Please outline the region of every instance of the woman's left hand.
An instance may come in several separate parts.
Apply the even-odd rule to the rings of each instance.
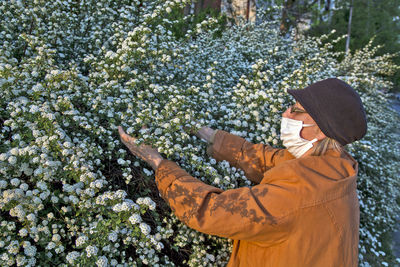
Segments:
[[[125,133],[125,132],[121,126],[118,126],[118,129],[121,140],[128,148],[131,152],[131,153],[140,158],[149,164],[155,171],[163,159],[161,155],[158,151],[158,150],[148,145],[143,145],[145,144],[139,145],[135,144],[135,140],[137,140],[137,138],[131,136]]]

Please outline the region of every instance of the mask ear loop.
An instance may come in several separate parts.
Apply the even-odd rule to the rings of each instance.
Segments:
[[[316,138],[313,139],[309,141],[312,146],[313,146],[313,143],[319,140]],[[301,126],[306,127],[310,127],[315,125],[317,124],[304,124]]]

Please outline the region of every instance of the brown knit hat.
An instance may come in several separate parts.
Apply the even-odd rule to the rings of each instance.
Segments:
[[[355,90],[348,84],[343,81],[336,78],[329,78],[312,84],[303,89],[297,90],[287,90],[305,109],[314,120],[325,135],[336,140],[343,145],[345,145],[360,139],[366,134],[367,126],[366,113],[359,96]]]

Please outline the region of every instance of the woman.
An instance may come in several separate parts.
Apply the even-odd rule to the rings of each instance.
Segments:
[[[233,239],[233,251],[227,266],[358,266],[359,216],[359,205],[356,190],[358,163],[344,150],[343,146],[360,139],[365,135],[367,128],[366,115],[360,98],[351,86],[335,77],[314,83],[301,90],[287,90],[298,101],[283,113],[281,127],[281,138],[286,149],[278,149],[262,144],[252,144],[244,139],[221,130],[214,130],[205,126],[195,135],[209,142],[209,153],[217,160],[228,160],[231,165],[242,169],[248,178],[255,182],[256,186],[239,188],[224,191],[204,183],[190,175],[173,162],[165,159],[155,149],[145,145],[138,146],[134,144],[135,138],[128,135],[119,127],[120,138],[133,154],[140,157],[152,166],[156,173],[156,183],[163,199],[167,201],[178,218],[190,227],[204,233]]]

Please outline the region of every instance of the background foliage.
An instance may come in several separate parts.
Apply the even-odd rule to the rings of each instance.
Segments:
[[[351,53],[366,46],[373,37],[374,39],[374,46],[381,45],[382,47],[376,54],[381,55],[388,53],[397,53],[393,60],[398,66],[400,63],[400,6],[398,1],[394,0],[310,0],[297,1],[291,0],[258,0],[259,9],[275,14],[275,17],[280,20],[280,28],[282,33],[289,33],[291,28],[310,36],[318,36],[330,33],[333,29],[335,32],[330,38],[331,41],[339,37],[350,33],[350,37],[349,48]],[[394,83],[393,87],[384,89],[396,92],[400,91],[400,71],[397,71],[389,77]],[[346,38],[334,44],[334,50],[339,51],[345,51],[346,47]],[[281,7],[279,13],[275,12],[276,7]],[[351,22],[350,21],[350,9],[352,9]],[[349,31],[349,23],[351,27]]]
[[[194,24],[195,18],[183,18],[178,11],[186,4],[182,1],[32,1],[4,1],[0,3],[0,88],[0,141],[0,265],[34,266],[39,265],[108,266],[223,266],[229,258],[231,246],[229,240],[197,233],[179,222],[159,196],[154,181],[154,173],[128,152],[119,140],[116,127],[122,124],[127,131],[158,147],[165,157],[177,162],[190,173],[207,183],[226,189],[251,185],[241,171],[230,167],[227,162],[216,162],[205,153],[206,144],[185,132],[184,128],[198,128],[205,124],[237,134],[253,142],[261,142],[279,146],[279,127],[281,112],[292,101],[285,92],[289,88],[301,88],[320,79],[335,77],[345,80],[357,89],[367,109],[369,128],[366,138],[347,147],[360,163],[359,192],[361,208],[360,247],[360,266],[392,265],[396,262],[386,240],[398,213],[399,183],[398,177],[399,159],[398,136],[392,134],[400,118],[387,105],[386,95],[379,90],[394,85],[388,79],[399,67],[393,64],[393,55],[377,55],[377,49],[371,43],[349,55],[334,50],[341,38],[329,42],[330,36],[296,38],[281,35],[278,20],[255,25],[242,25],[224,29],[222,21],[211,16]],[[184,19],[193,23],[183,32],[178,32]],[[143,124],[149,125],[147,129],[140,129]]]

